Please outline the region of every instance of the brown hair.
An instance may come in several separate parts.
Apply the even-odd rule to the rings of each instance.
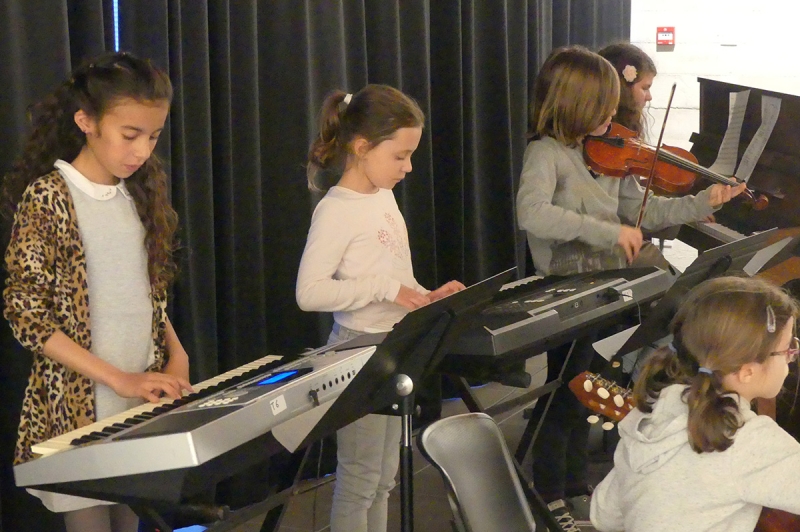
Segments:
[[[541,68],[535,80],[530,107],[528,138],[539,138],[550,136],[568,146],[574,146],[583,137],[601,125],[616,110],[619,97],[619,80],[611,64],[600,56],[581,46],[571,46],[554,50]]]
[[[72,76],[47,97],[33,106],[29,114],[32,124],[32,131],[20,155],[4,177],[2,185],[2,214],[12,219],[24,191],[29,184],[40,177],[53,171],[54,162],[58,159],[73,161],[85,146],[86,138],[75,122],[74,115],[80,109],[99,123],[107,111],[124,99],[131,99],[141,103],[172,102],[172,86],[166,73],[156,67],[148,60],[140,59],[126,52],[104,54],[86,61],[73,72]],[[177,215],[169,202],[167,177],[159,158],[152,153],[150,158],[125,181],[126,187],[133,197],[138,213],[146,231],[145,246],[147,250],[150,281],[158,289],[165,289],[173,278],[176,270],[173,254],[177,244],[175,238]]]
[[[684,398],[689,408],[688,430],[690,444],[697,453],[723,451],[733,443],[733,437],[741,424],[737,402],[723,386],[722,379],[725,375],[738,371],[745,363],[763,363],[775,349],[781,333],[790,319],[798,317],[798,303],[781,289],[761,279],[740,277],[720,277],[701,283],[688,294],[671,323],[673,338],[671,346],[660,349],[647,361],[634,387],[634,399],[637,407],[644,412],[650,412],[662,389],[672,384],[686,384]],[[767,327],[769,308],[774,313],[775,325],[774,331]],[[701,366],[710,370],[711,374],[698,371]]]
[[[351,96],[349,103],[345,103],[346,92],[339,90],[333,91],[324,99],[319,118],[319,134],[309,147],[307,173],[308,182],[310,190],[325,190],[335,184],[343,170],[348,156],[351,152],[351,144],[358,136],[367,140],[371,149],[391,137],[401,128],[424,126],[424,115],[417,102],[397,89],[386,85],[370,84]],[[332,170],[326,175],[325,170]]]
[[[632,89],[635,84],[641,80],[643,76],[651,74],[655,76],[657,72],[654,62],[645,52],[636,46],[629,43],[618,43],[607,46],[597,53],[605,58],[614,66],[620,81],[620,97],[618,109],[613,121],[622,125],[635,132],[641,137],[647,126],[645,112],[638,108],[634,99]],[[636,77],[632,82],[628,82],[623,75],[623,71],[628,66],[633,66],[636,70]]]

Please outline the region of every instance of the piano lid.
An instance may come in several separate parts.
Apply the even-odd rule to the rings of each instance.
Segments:
[[[793,77],[784,75],[767,77],[763,76],[731,75],[725,76],[708,76],[698,77],[698,81],[702,82],[705,81],[738,86],[744,89],[756,89],[777,96],[789,96],[800,97],[800,77]]]

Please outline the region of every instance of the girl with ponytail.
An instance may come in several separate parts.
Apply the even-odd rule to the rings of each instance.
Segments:
[[[297,278],[296,297],[299,307],[306,311],[333,312],[335,323],[328,339],[329,344],[345,341],[363,334],[390,330],[406,313],[464,288],[460,282],[450,281],[435,291],[427,291],[414,277],[406,227],[392,190],[412,169],[411,158],[421,139],[424,116],[416,102],[392,86],[372,84],[353,94],[335,91],[328,95],[322,106],[318,135],[310,145],[308,157],[308,179],[311,190],[328,190],[315,209]],[[401,426],[399,417],[371,414],[337,431],[337,472],[331,516],[331,532],[385,532],[387,528],[388,495],[394,485],[399,462]]]
[[[600,531],[753,531],[763,506],[800,514],[800,444],[770,418],[753,412],[750,405],[757,398],[773,398],[778,394],[800,349],[794,328],[799,304],[782,290],[762,280],[738,277],[723,277],[704,282],[690,292],[671,323],[673,342],[655,353],[645,365],[634,388],[635,409],[619,425],[621,440],[614,457],[614,468],[595,490],[591,504],[591,523]]]

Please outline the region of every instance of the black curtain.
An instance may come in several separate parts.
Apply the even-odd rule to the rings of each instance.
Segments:
[[[553,47],[576,42],[594,48],[629,37],[630,0],[330,0],[119,0],[120,48],[150,58],[169,71],[176,97],[157,151],[169,163],[173,202],[181,220],[180,277],[175,285],[170,316],[191,358],[193,381],[203,380],[271,353],[286,354],[322,344],[328,332],[331,318],[299,312],[294,299],[295,275],[316,200],[307,190],[304,172],[305,153],[314,132],[317,112],[326,93],[336,87],[355,92],[367,83],[388,83],[414,96],[426,113],[425,133],[413,161],[414,171],[394,190],[407,222],[416,276],[429,289],[454,278],[470,284],[510,267],[524,268],[525,242],[515,225],[514,198],[525,143],[528,91],[538,67]],[[0,5],[0,126],[0,175],[8,169],[27,132],[25,108],[55,87],[82,58],[114,47],[111,0],[4,0]],[[0,325],[4,409],[0,437],[2,460],[2,522],[8,530],[59,530],[44,512],[33,512],[37,502],[14,487],[10,462],[22,393],[31,361],[16,346],[4,321]]]

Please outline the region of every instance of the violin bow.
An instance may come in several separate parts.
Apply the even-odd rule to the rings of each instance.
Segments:
[[[640,229],[643,218],[648,197],[651,187],[652,180],[655,172],[655,167],[660,153],[662,141],[669,113],[676,88],[676,83],[673,83],[670,94],[658,141],[656,145],[653,161],[646,183],[644,194],[637,221],[636,228]]]

